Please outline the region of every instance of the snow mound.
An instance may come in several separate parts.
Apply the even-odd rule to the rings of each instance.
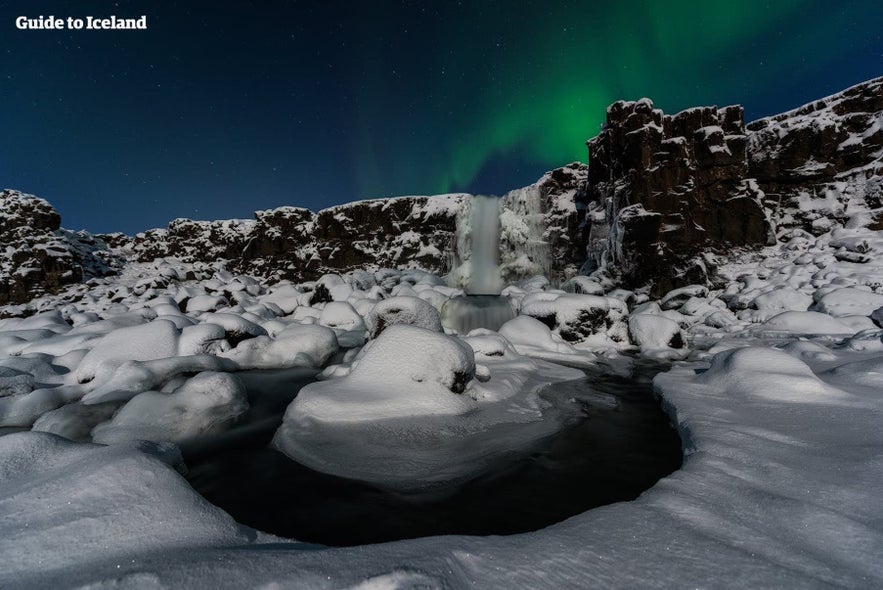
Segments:
[[[178,442],[204,434],[223,431],[247,411],[248,405],[245,388],[235,375],[225,373],[203,372],[192,378],[172,393],[149,391],[137,395],[122,407],[110,421],[99,425],[93,430],[92,437],[96,443],[109,444],[132,440],[141,440]]]
[[[253,536],[222,511],[201,498],[171,466],[180,465],[180,456],[174,447],[149,443],[104,447],[74,443],[50,434],[26,432],[0,437],[0,500],[4,507],[3,533],[0,537],[0,552],[3,556],[3,566],[0,570],[0,585],[8,587],[29,585],[27,581],[38,572],[45,574],[88,568],[96,559],[121,562],[156,551],[189,549],[247,542]]]
[[[306,324],[292,324],[279,333],[274,340],[264,335],[242,342],[235,348],[219,355],[236,362],[240,369],[269,369],[290,368],[296,366],[322,367],[338,349],[338,342],[334,331],[325,326]]]
[[[883,306],[883,295],[852,287],[847,287],[833,290],[821,295],[814,307],[816,311],[836,317],[850,315],[870,316],[874,311]]]
[[[346,331],[357,330],[365,330],[365,325],[362,317],[350,303],[343,301],[334,301],[326,304],[321,313],[318,320],[321,325],[332,328]]]
[[[779,402],[824,402],[844,397],[845,393],[825,383],[817,377],[806,363],[785,352],[770,348],[746,347],[729,350],[716,354],[712,359],[710,368],[697,377],[696,381],[703,384],[724,395],[753,398],[758,397]]]
[[[174,322],[159,319],[143,325],[139,325],[113,330],[97,341],[90,351],[83,359],[75,373],[78,382],[83,383],[96,379],[103,380],[110,376],[115,369],[127,361],[144,361],[177,356],[179,331]]]
[[[823,313],[811,311],[788,311],[776,315],[758,326],[751,329],[752,333],[773,335],[782,334],[842,336],[855,334],[856,330],[842,321]]]
[[[628,321],[629,334],[633,342],[644,350],[662,350],[674,348],[683,348],[685,344],[682,332],[678,323],[662,315],[646,313],[631,316]]]
[[[433,305],[418,297],[404,296],[394,296],[376,303],[365,319],[371,338],[375,338],[388,327],[397,324],[411,325],[438,332],[443,331],[439,312]]]
[[[519,356],[504,338],[491,332],[461,339],[410,325],[393,325],[370,343],[349,374],[305,386],[286,410],[284,421],[274,437],[273,445],[295,460],[317,470],[405,492],[421,492],[470,479],[559,430],[566,419],[553,405],[539,398],[539,388],[551,382],[583,378],[582,372]],[[476,356],[483,363],[475,367]]]
[[[364,353],[347,377],[311,384],[304,387],[286,412],[285,421],[306,416],[313,420],[333,422],[357,422],[394,417],[401,417],[425,414],[460,414],[472,408],[471,398],[462,395],[475,372],[474,355],[472,349],[460,340],[431,330],[409,325],[396,325],[386,328],[380,336],[367,347]]]

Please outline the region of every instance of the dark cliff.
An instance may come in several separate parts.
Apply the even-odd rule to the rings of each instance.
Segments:
[[[578,241],[586,247],[588,272],[599,265],[628,288],[648,287],[657,296],[674,287],[712,281],[714,274],[714,254],[726,255],[732,248],[763,246],[797,227],[818,234],[840,224],[882,226],[883,116],[883,79],[874,79],[790,112],[743,125],[743,110],[737,106],[692,108],[669,117],[645,100],[615,103],[608,108],[605,128],[589,142],[589,175],[584,197],[585,215]]]

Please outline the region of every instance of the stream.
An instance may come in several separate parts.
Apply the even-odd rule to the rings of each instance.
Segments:
[[[520,456],[502,459],[498,468],[442,494],[410,495],[385,490],[356,481],[316,472],[267,447],[282,419],[283,411],[300,387],[312,381],[316,372],[302,369],[240,373],[249,391],[260,391],[246,425],[212,439],[182,444],[190,484],[204,497],[243,524],[278,536],[331,546],[349,546],[444,534],[503,535],[534,531],[604,504],[632,500],[679,467],[682,459],[680,440],[652,392],[651,377],[667,367],[655,364],[638,365],[628,378],[590,369],[586,379],[555,384],[541,394],[555,403],[570,404],[575,417],[566,427]]]

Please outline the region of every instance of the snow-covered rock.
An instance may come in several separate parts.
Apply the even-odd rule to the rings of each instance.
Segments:
[[[172,393],[148,391],[136,395],[117,412],[110,421],[96,426],[92,432],[92,441],[104,444],[110,444],[133,440],[141,440],[177,442],[209,433],[219,432],[231,426],[249,407],[244,386],[235,376],[225,373],[203,372],[189,379]]]
[[[434,331],[441,332],[442,328],[439,311],[426,301],[418,297],[402,296],[395,296],[383,300],[375,304],[365,319],[370,337],[374,339],[390,326],[398,324],[412,325]]]

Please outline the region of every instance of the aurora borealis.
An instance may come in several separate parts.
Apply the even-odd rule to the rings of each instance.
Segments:
[[[669,113],[694,105],[742,103],[750,119],[782,111],[883,73],[883,4],[873,0],[836,3],[816,0],[669,2],[248,2],[14,2],[0,5],[0,130],[0,180],[3,186],[45,196],[60,210],[66,228],[133,232],[166,224],[172,218],[250,217],[253,210],[289,204],[315,209],[360,198],[455,191],[501,192],[532,182],[546,170],[585,157],[584,141],[596,133],[610,101],[648,96]],[[17,15],[148,17],[148,31],[18,31],[13,24]]]

